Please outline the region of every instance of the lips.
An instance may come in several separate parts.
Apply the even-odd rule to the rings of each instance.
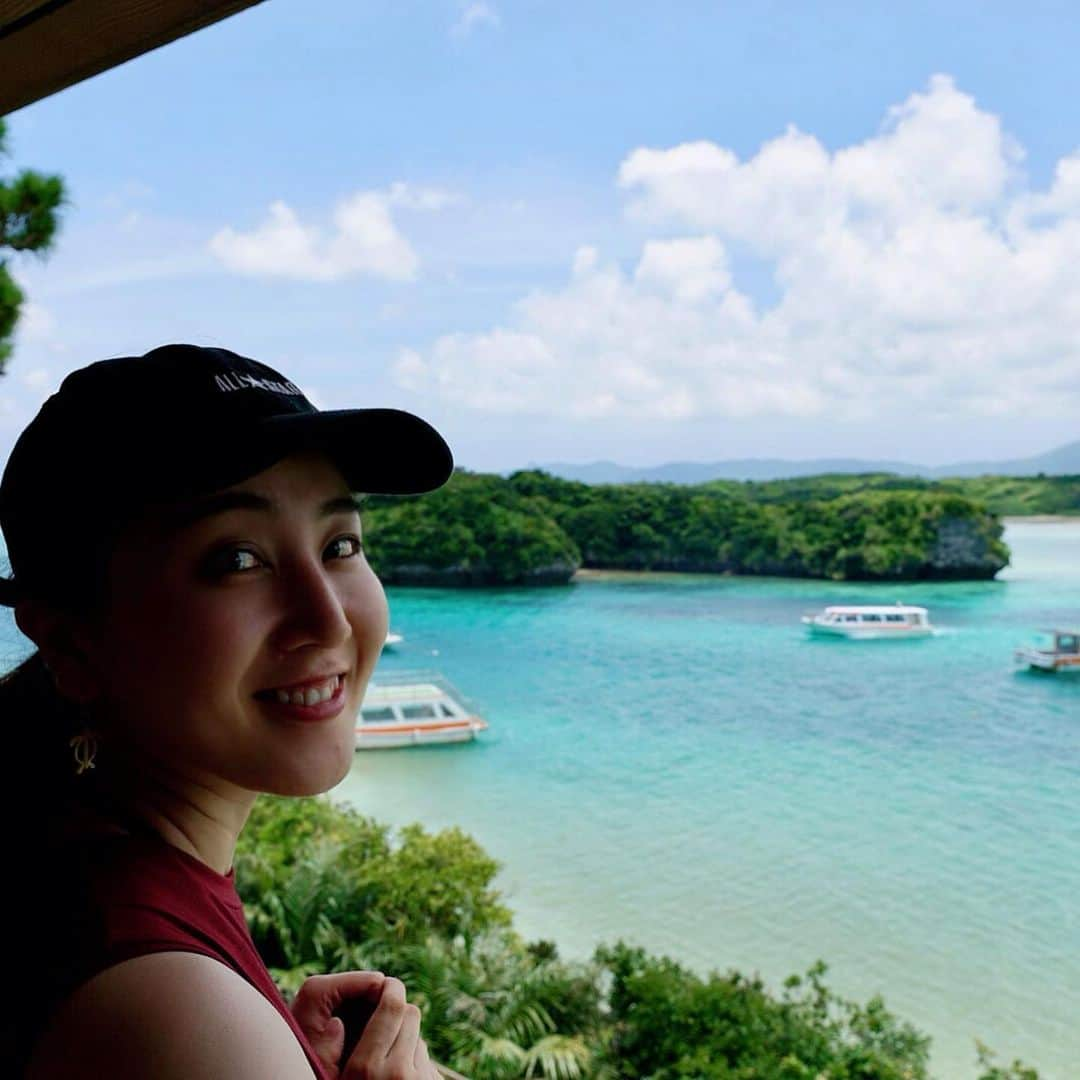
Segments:
[[[312,707],[330,701],[339,691],[343,683],[343,675],[336,674],[284,687],[274,688],[258,692],[255,696],[261,699],[287,705]]]

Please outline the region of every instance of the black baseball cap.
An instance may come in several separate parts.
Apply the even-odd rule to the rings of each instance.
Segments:
[[[208,493],[242,481],[294,452],[321,450],[338,466],[351,490],[364,493],[417,494],[439,488],[453,473],[453,457],[443,437],[423,419],[402,410],[379,408],[321,411],[288,378],[266,365],[222,348],[176,344],[159,347],[142,356],[106,359],[70,373],[22,433],[12,450],[0,484],[0,520],[16,582],[30,546],[54,539],[42,533],[59,504],[66,518],[91,529],[150,504]]]

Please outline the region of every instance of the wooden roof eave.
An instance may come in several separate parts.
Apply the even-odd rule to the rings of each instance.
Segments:
[[[65,0],[0,0],[0,117],[261,2],[255,0]]]

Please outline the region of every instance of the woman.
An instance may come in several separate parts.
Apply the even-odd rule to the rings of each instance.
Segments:
[[[435,1074],[419,1031],[419,1014],[396,979],[364,971],[312,978],[287,1007],[254,950],[230,876],[235,844],[258,792],[303,796],[326,791],[342,779],[354,758],[354,719],[387,632],[386,597],[363,556],[355,492],[418,493],[439,487],[450,475],[453,460],[442,438],[421,419],[395,410],[318,411],[279,372],[225,350],[173,344],[139,357],[103,361],[71,374],[18,439],[0,483],[0,518],[12,571],[0,594],[38,651],[0,683],[7,756],[8,843],[6,1053],[4,1073],[43,1080],[63,1076],[260,1080],[339,1077],[430,1080]],[[366,1023],[347,1036],[342,1018],[359,1007]]]

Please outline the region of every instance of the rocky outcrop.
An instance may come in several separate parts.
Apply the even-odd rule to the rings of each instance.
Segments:
[[[1008,556],[1002,554],[1002,547],[999,542],[1002,530],[996,519],[985,515],[980,517],[942,517],[936,525],[936,535],[932,541],[922,577],[941,579],[990,579],[1009,563]]]

